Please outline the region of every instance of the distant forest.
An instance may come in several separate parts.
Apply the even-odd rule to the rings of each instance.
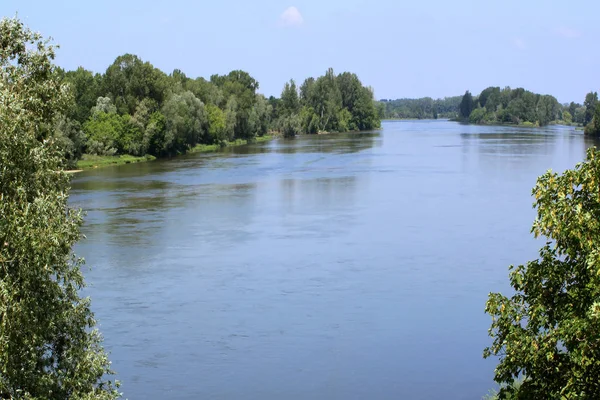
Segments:
[[[393,100],[383,99],[379,101],[379,107],[382,119],[428,119],[447,118],[452,119],[458,117],[459,107],[461,102],[462,96],[455,96],[441,99],[434,99],[430,97],[426,97],[417,99],[413,99],[405,98]]]
[[[597,92],[588,93],[583,104],[573,102],[562,104],[553,96],[537,94],[522,88],[511,89],[510,87],[487,87],[478,96],[474,96],[468,91],[462,96],[447,97],[443,99],[433,99],[429,97],[414,99],[380,100],[378,106],[382,119],[428,119],[447,118],[477,124],[511,124],[531,126],[542,126],[554,123],[577,126],[586,127],[585,133],[592,135],[600,135],[600,105]]]

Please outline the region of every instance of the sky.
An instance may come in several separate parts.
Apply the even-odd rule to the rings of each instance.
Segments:
[[[10,17],[17,15],[32,29],[52,38],[61,46],[56,61],[63,68],[74,69],[80,66],[95,72],[104,72],[117,56],[130,52],[168,73],[178,68],[191,77],[209,77],[214,73],[223,74],[236,69],[248,71],[260,84],[260,93],[278,96],[285,82],[293,78],[300,84],[306,77],[322,75],[331,66],[336,73],[346,71],[355,72],[365,85],[374,87],[376,99],[458,96],[469,90],[475,95],[488,86],[522,87],[537,93],[552,94],[561,102],[583,102],[586,92],[600,90],[600,53],[597,48],[600,37],[600,0],[411,0],[220,0],[216,1],[196,0],[107,0],[94,2],[67,0],[46,1],[0,0],[0,15]]]

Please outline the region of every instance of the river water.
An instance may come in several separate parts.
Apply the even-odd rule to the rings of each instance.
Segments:
[[[491,321],[483,310],[489,291],[509,291],[507,267],[535,258],[540,244],[528,233],[534,216],[531,194],[537,176],[551,168],[558,171],[573,167],[594,143],[572,128],[554,127],[539,129],[470,126],[446,121],[411,122],[385,122],[381,131],[370,133],[309,136],[228,149],[220,154],[195,154],[170,160],[94,170],[78,174],[73,183],[71,202],[87,211],[84,240],[75,248],[92,269],[85,269],[89,295],[124,394],[128,399],[478,399],[493,387],[494,360],[482,360],[482,349],[491,342],[486,333]]]

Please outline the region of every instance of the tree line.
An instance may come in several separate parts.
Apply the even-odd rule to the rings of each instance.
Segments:
[[[592,121],[598,101],[596,92],[592,92],[587,95],[583,105],[575,102],[560,104],[554,96],[537,94],[521,88],[512,89],[508,87],[502,89],[498,87],[487,87],[476,98],[467,90],[461,100],[458,112],[459,120],[477,124],[520,124],[536,126],[543,126],[552,123],[559,123],[587,127]],[[588,128],[585,133],[592,134],[592,129]]]
[[[67,111],[54,126],[57,138],[64,146],[66,159],[73,165],[84,153],[96,155],[170,156],[185,152],[198,144],[221,144],[238,139],[251,140],[272,131],[283,132],[287,137],[301,133],[338,132],[372,129],[379,126],[380,121],[374,103],[372,89],[363,86],[356,74],[345,72],[336,76],[330,68],[323,77],[306,79],[298,92],[293,80],[286,84],[280,98],[268,98],[257,92],[260,84],[248,73],[239,69],[226,75],[212,75],[209,79],[188,77],[178,68],[168,75],[152,65],[131,54],[126,54],[116,58],[103,74],[94,73],[81,67],[73,71],[56,70],[70,89],[71,101]]]
[[[588,93],[583,104],[574,102],[562,104],[553,96],[537,94],[522,88],[513,89],[509,87],[488,87],[477,96],[473,96],[469,90],[462,96],[446,97],[442,99],[435,99],[428,97],[413,99],[405,98],[393,100],[383,99],[378,102],[376,106],[381,119],[428,119],[447,118],[477,124],[520,124],[534,126],[542,126],[555,123],[585,127],[585,133],[591,135],[600,135],[600,111],[597,92]]]
[[[294,79],[287,82],[284,87],[280,99],[270,99],[270,103],[273,107],[272,117],[275,122],[273,125],[287,137],[302,133],[311,134],[322,132],[340,132],[370,130],[380,127],[380,117],[375,104],[373,88],[363,86],[356,74],[345,72],[338,75],[330,67],[324,75],[317,78],[307,78],[298,89]]]
[[[434,99],[430,97],[426,97],[417,99],[413,99],[405,98],[393,100],[383,99],[378,103],[378,110],[382,119],[430,119],[445,118],[452,119],[457,118],[459,107],[461,100],[461,96],[454,96],[452,97],[446,97],[442,99]]]

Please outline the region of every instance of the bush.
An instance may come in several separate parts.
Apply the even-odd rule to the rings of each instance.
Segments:
[[[600,336],[600,218],[600,152],[594,148],[587,151],[587,160],[561,175],[549,171],[539,178],[533,192],[538,214],[532,229],[535,237],[546,236],[546,243],[540,250],[538,259],[516,267],[510,267],[510,280],[515,293],[509,298],[498,293],[490,293],[485,311],[493,317],[490,333],[494,343],[484,350],[484,357],[499,356],[500,360],[495,372],[495,381],[501,385],[500,399],[509,394],[522,399],[600,399],[600,346],[598,340]],[[527,377],[520,386],[512,386],[521,375]]]

